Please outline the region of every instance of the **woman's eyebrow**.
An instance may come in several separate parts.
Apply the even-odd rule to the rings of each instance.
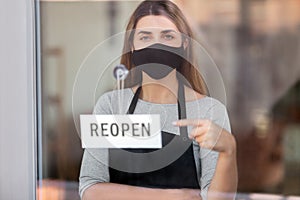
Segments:
[[[164,30],[160,32],[164,34],[172,32],[177,33],[175,30],[169,29],[168,30]]]
[[[140,31],[136,34],[151,34],[153,32],[147,31]]]

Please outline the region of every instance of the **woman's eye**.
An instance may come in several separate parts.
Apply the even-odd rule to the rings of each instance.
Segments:
[[[146,41],[150,40],[150,37],[148,36],[144,36],[139,39],[142,41]]]
[[[171,40],[174,39],[174,36],[170,35],[166,35],[163,37],[167,40]]]

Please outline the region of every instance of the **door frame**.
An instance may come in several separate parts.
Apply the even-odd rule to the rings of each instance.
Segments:
[[[11,1],[0,1],[0,23],[1,27],[0,48],[0,64],[1,68],[0,79],[1,82],[0,87],[1,98],[0,109],[1,110],[0,127],[0,199],[26,199],[31,200],[36,198],[37,172],[37,137],[39,114],[37,113],[42,111],[38,107],[38,75],[39,71],[37,66],[39,57],[36,52],[37,48],[36,23],[38,0],[19,0]]]

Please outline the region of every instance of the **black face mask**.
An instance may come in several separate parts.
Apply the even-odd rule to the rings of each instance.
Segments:
[[[134,50],[132,54],[132,61],[135,66],[138,67],[152,78],[155,79],[160,79],[166,76],[174,69],[178,70],[183,64],[184,49],[183,45],[180,47],[172,47],[158,43],[139,50]]]

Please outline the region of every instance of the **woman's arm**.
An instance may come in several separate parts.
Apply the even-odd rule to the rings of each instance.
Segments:
[[[219,141],[222,139],[225,145],[226,143],[227,149],[219,153],[219,157],[217,163],[216,169],[210,186],[208,190],[208,200],[227,200],[235,199],[235,194],[237,189],[238,175],[237,171],[236,150],[236,142],[233,136],[225,130],[223,128]]]
[[[192,131],[189,136],[193,139],[196,140],[201,147],[207,150],[213,150],[211,155],[206,156],[210,156],[214,153],[219,152],[219,157],[218,157],[214,175],[209,185],[203,190],[205,191],[208,186],[208,191],[206,195],[205,192],[203,198],[210,200],[229,200],[235,198],[235,193],[237,189],[237,176],[236,149],[236,143],[235,139],[232,134],[227,131],[209,120],[205,119],[201,119],[191,120],[188,119],[184,120],[180,120],[174,123],[174,125],[181,126],[186,126],[190,125],[194,127]]]
[[[132,186],[120,184],[108,183],[97,183],[87,188],[83,194],[82,200],[154,200],[152,199],[159,200],[201,200],[201,197],[199,196],[200,190],[186,189],[157,189],[141,187]]]

